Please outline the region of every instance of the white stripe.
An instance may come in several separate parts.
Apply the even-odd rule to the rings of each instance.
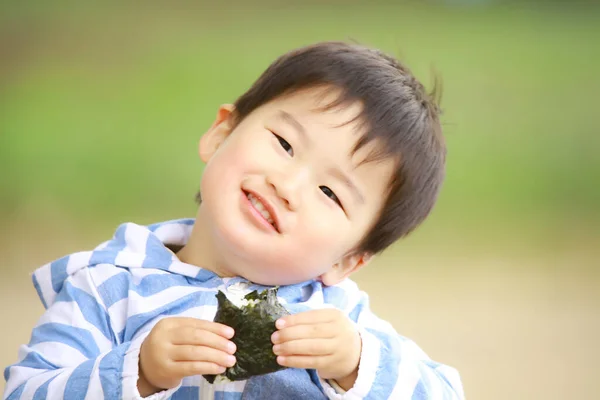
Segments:
[[[54,291],[52,283],[51,270],[51,264],[46,264],[35,271],[33,274],[36,278],[43,300],[48,308],[52,304],[56,296],[56,292]]]
[[[129,302],[129,298],[124,298],[116,302],[111,305],[108,310],[109,317],[111,321],[112,327],[116,333],[122,332],[125,327],[127,322],[127,313]]]
[[[205,380],[199,390],[200,394],[200,398],[201,400],[208,399],[214,399],[215,390],[214,385],[210,384]]]
[[[187,287],[181,286],[174,286],[176,287],[171,287],[150,296],[144,297],[133,291],[129,291],[129,315],[130,317],[134,315],[147,313],[172,302],[182,298],[190,294],[202,291],[206,291],[209,289],[202,288],[198,288],[191,286]]]
[[[131,252],[127,249],[118,253],[115,259],[115,265],[120,266],[125,266],[129,268],[141,268],[146,257],[142,254]]]
[[[364,298],[368,306],[368,297],[365,293],[360,291],[356,283],[349,279],[346,279],[335,286],[335,287],[343,290],[345,297],[344,299],[346,303],[344,308],[341,308],[342,304],[335,304],[335,307],[338,308],[346,314],[348,315]]]
[[[321,385],[323,386],[324,392],[328,399],[333,400],[354,400],[358,398],[353,395],[351,394],[345,394],[348,392],[342,393],[338,393],[336,390],[330,383],[323,379],[320,379]]]
[[[142,227],[138,225],[131,223],[127,223],[124,237],[127,244],[126,252],[135,253],[142,255],[146,255],[146,246],[148,237],[151,233],[146,227]],[[126,264],[124,265],[135,267],[140,265],[132,264],[134,265]]]
[[[173,260],[173,262],[168,268],[171,272],[187,276],[196,276],[200,271],[202,269],[196,266],[184,263],[177,260]]]
[[[420,374],[415,365],[415,361],[411,359],[406,361],[403,359],[399,362],[398,371],[398,379],[394,388],[390,396],[390,399],[405,400],[405,399],[409,400],[412,398],[415,388],[420,380]]]
[[[157,238],[163,242],[168,242],[169,244],[180,245],[185,245],[191,233],[193,226],[189,225],[181,224],[165,224],[156,229],[154,233],[157,237]]]
[[[30,347],[34,351],[42,355],[44,359],[53,364],[59,366],[75,366],[88,360],[87,359],[80,350],[60,342],[44,342],[42,343],[38,343]]]
[[[444,399],[444,391],[442,385],[446,383],[435,374],[434,370],[424,365],[426,371],[420,370],[422,379],[426,375],[425,381],[428,391],[428,393],[432,399]],[[413,366],[416,367],[417,363],[413,361]]]
[[[76,288],[84,292],[90,296],[94,298],[95,302],[98,303],[98,298],[95,285],[90,275],[90,269],[86,268],[81,268],[69,276],[68,281]],[[98,307],[103,308],[99,303]]]
[[[350,278],[346,278],[336,286],[341,286],[345,290],[349,292],[349,294],[353,293],[358,294],[358,292],[361,292],[357,283],[351,279]]]
[[[227,387],[228,390],[223,389],[226,391],[242,393],[244,389],[247,382],[247,380],[242,380],[244,381],[235,381],[231,383]]]
[[[56,303],[51,307],[51,311],[42,315],[36,325],[38,327],[47,323],[59,323],[86,330],[90,333],[99,348],[100,352],[104,352],[112,349],[113,345],[111,341],[105,337],[103,333],[95,326],[87,321],[84,317],[79,306],[76,302],[72,301],[70,302],[60,302]]]
[[[40,374],[29,379],[26,383],[23,391],[20,397],[22,399],[32,399],[40,386],[41,386],[50,379],[56,375],[60,373],[60,370],[52,370],[50,371],[46,371]]]
[[[137,286],[141,284],[142,280],[148,276],[153,275],[166,275],[170,274],[169,272],[161,269],[147,268],[135,268],[127,271],[131,276],[131,283]]]
[[[323,308],[326,304],[324,300],[323,292],[319,290],[320,291],[317,291],[313,292],[309,299],[302,303],[305,305],[313,309],[319,309]]]
[[[353,281],[349,279],[346,279],[341,282],[338,284],[334,286],[341,289],[345,291],[347,296],[356,298],[360,298],[360,297],[363,293],[359,291],[358,285]]]
[[[4,395],[7,397],[24,382],[33,377],[39,374],[41,370],[36,368],[32,368],[19,366],[11,366],[10,369],[10,380],[6,383]]]
[[[464,394],[460,376],[457,370],[451,367],[444,365],[440,365],[436,370],[442,374],[443,374],[450,383],[452,389],[458,393],[458,398],[464,399]]]
[[[195,376],[183,378],[182,387],[199,387],[199,399],[214,399],[215,393],[220,393],[224,392],[233,393],[242,393],[245,387],[247,380],[223,383],[224,382],[216,382],[213,384],[208,383],[201,375],[195,375]]]
[[[185,377],[184,378],[182,382],[182,387],[199,387],[204,379],[199,375],[195,375],[191,376]]]
[[[26,356],[30,353],[30,348],[26,345],[20,345],[18,351],[18,358],[17,363],[21,363]]]
[[[140,285],[142,280],[148,276],[153,275],[169,275],[169,272],[161,269],[147,268],[135,268],[135,269],[128,270],[132,277],[131,281],[135,286]]]
[[[59,400],[64,398],[66,385],[73,372],[75,368],[69,368],[67,369],[62,369],[60,374],[58,374],[54,380],[49,384],[47,392],[51,400]]]
[[[391,324],[388,322],[379,318],[374,314],[368,310],[363,310],[360,315],[357,322],[360,326],[367,327],[374,329],[391,336],[397,336],[397,333]]]
[[[140,346],[147,335],[139,337],[131,342],[130,346],[125,355],[123,364],[122,381],[122,399],[124,400],[139,399],[140,397],[137,387],[137,381],[139,376],[138,367]]]
[[[92,255],[92,252],[79,252],[70,255],[67,263],[66,272],[68,275],[72,275],[79,270],[86,267],[89,263],[90,259]]]
[[[103,398],[104,394],[100,378],[100,370],[99,366],[101,361],[104,357],[97,357],[97,358],[90,376],[90,380],[86,395],[85,400],[94,400]]]
[[[94,251],[97,251],[105,249],[111,242],[111,240],[106,240],[108,241],[103,242],[94,248]]]
[[[204,386],[210,386],[214,388],[214,392],[225,392],[242,393],[244,389],[245,385],[247,381],[246,380],[240,381],[227,382],[227,381],[223,382],[219,382],[215,381],[211,386],[205,379],[204,382]]]
[[[98,287],[111,278],[122,273],[129,273],[126,269],[117,268],[111,264],[98,264],[93,268],[89,270],[94,282],[96,287]]]
[[[355,293],[346,293],[346,303],[345,308],[341,310],[348,316],[359,304],[364,303],[367,307],[368,310],[368,296],[360,291]]]
[[[401,353],[403,354],[404,358],[408,358],[414,360],[430,360],[427,354],[413,341],[404,337],[400,337]]]
[[[361,359],[359,365],[359,374],[354,386],[348,393],[348,394],[356,392],[356,398],[361,398],[369,392],[375,381],[376,374],[380,366],[380,359],[381,345],[377,337],[370,333],[365,329],[361,329],[360,333],[362,341]]]

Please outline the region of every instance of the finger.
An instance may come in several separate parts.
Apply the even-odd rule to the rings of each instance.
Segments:
[[[322,324],[298,325],[282,329],[273,333],[271,337],[272,342],[275,344],[283,343],[294,340],[307,339],[330,339],[336,337],[337,329],[334,324],[324,323]]]
[[[187,361],[173,363],[172,372],[177,375],[183,377],[191,376],[196,375],[216,375],[221,374],[225,372],[226,368],[217,364],[209,362],[197,361],[191,362]]]
[[[183,328],[173,332],[172,343],[175,345],[194,345],[210,347],[219,350],[232,354],[236,351],[236,345],[231,341],[213,332],[190,326],[187,326]]]
[[[214,363],[224,367],[230,367],[235,365],[236,360],[235,356],[213,348],[203,346],[184,345],[180,346],[174,346],[170,353],[170,358],[174,361],[198,361]]]
[[[339,311],[335,309],[322,309],[318,310],[312,310],[296,314],[286,316],[281,318],[276,321],[276,327],[280,329],[291,326],[307,324],[316,324],[330,322],[334,320],[338,317]]]
[[[186,318],[182,317],[177,319],[182,322],[172,327],[172,329],[182,329],[182,325],[188,327],[190,327],[202,330],[211,332],[215,334],[223,337],[229,339],[233,337],[235,332],[232,328],[226,325],[218,323],[212,321],[208,321],[195,318]]]
[[[276,355],[289,356],[295,355],[302,356],[325,356],[334,354],[336,347],[337,341],[333,339],[306,339],[302,340],[295,340],[276,345],[273,347],[273,351]]]
[[[278,356],[277,361],[280,365],[292,368],[305,369],[322,369],[332,364],[335,360],[333,356]]]

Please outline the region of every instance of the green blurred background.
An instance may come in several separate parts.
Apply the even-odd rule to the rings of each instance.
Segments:
[[[379,47],[400,57],[428,85],[433,69],[442,75],[445,136],[449,147],[447,180],[435,212],[417,232],[382,255],[377,262],[355,278],[371,294],[374,310],[420,344],[432,358],[459,368],[469,399],[591,399],[600,394],[600,248],[600,136],[598,130],[600,39],[600,5],[551,1],[524,2],[468,0],[418,2],[368,1],[233,1],[218,5],[202,2],[140,3],[0,2],[0,301],[4,326],[0,335],[0,367],[16,361],[18,345],[25,342],[42,309],[28,278],[33,268],[68,253],[89,248],[109,238],[118,224],[125,221],[146,223],[195,215],[194,195],[203,169],[196,152],[198,139],[209,126],[220,103],[233,102],[275,57],[290,49],[321,40],[353,40]]]

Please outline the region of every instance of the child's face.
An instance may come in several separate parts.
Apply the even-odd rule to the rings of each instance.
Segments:
[[[373,148],[369,145],[352,155],[353,147],[362,134],[351,121],[360,111],[360,105],[324,111],[318,109],[331,101],[336,94],[323,95],[323,90],[311,89],[297,92],[277,99],[255,110],[238,125],[232,129],[230,106],[222,106],[214,125],[203,137],[200,144],[200,157],[207,163],[201,183],[202,202],[196,222],[204,225],[210,241],[204,240],[218,255],[219,269],[264,285],[286,285],[320,277],[328,285],[335,284],[365,263],[368,255],[350,254],[374,223],[385,200],[394,164],[392,160],[360,163]]]

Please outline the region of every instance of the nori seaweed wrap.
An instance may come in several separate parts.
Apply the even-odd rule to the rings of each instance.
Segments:
[[[272,350],[273,344],[270,337],[276,330],[275,323],[277,319],[290,313],[277,301],[277,295],[278,287],[265,290],[259,294],[256,290],[248,294],[244,298],[246,305],[239,307],[232,303],[223,292],[219,291],[216,296],[218,300],[218,309],[214,321],[231,327],[236,331],[232,341],[238,346],[235,355],[237,364],[226,369],[225,373],[218,376],[223,376],[232,381],[244,380],[254,376],[275,372],[285,368],[277,363],[276,356]],[[203,375],[209,383],[213,383],[217,375]]]

